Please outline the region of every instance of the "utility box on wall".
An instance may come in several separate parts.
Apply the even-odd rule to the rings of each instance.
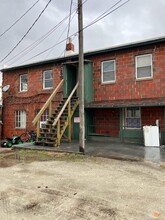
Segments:
[[[144,142],[144,146],[153,146],[158,147],[160,146],[159,133],[159,127],[157,126],[143,126]]]

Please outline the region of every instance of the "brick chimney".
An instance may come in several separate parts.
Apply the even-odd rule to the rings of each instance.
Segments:
[[[68,43],[66,45],[66,51],[65,55],[72,55],[74,52],[74,43],[73,45],[72,41],[70,37],[68,40]]]

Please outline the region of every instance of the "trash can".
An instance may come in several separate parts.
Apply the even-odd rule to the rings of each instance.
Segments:
[[[143,126],[144,143],[144,146],[152,146],[159,147],[160,145],[159,131],[159,127],[157,126]]]

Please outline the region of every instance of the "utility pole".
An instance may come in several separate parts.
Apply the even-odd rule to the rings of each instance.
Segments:
[[[78,23],[79,41],[79,68],[78,72],[79,82],[79,97],[80,101],[79,106],[80,127],[79,138],[79,151],[84,153],[85,151],[85,128],[84,111],[84,60],[83,43],[83,15],[82,4],[82,0],[78,0]]]

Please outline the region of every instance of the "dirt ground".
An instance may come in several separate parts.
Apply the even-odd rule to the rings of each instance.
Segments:
[[[100,158],[95,158],[78,155],[71,155],[43,153],[33,152],[22,152],[17,152],[0,154],[0,220],[40,220],[44,219],[51,220],[69,220],[73,219],[78,220],[130,220],[134,219],[141,220],[159,219],[161,220],[165,219],[165,168],[156,164],[115,160]]]

